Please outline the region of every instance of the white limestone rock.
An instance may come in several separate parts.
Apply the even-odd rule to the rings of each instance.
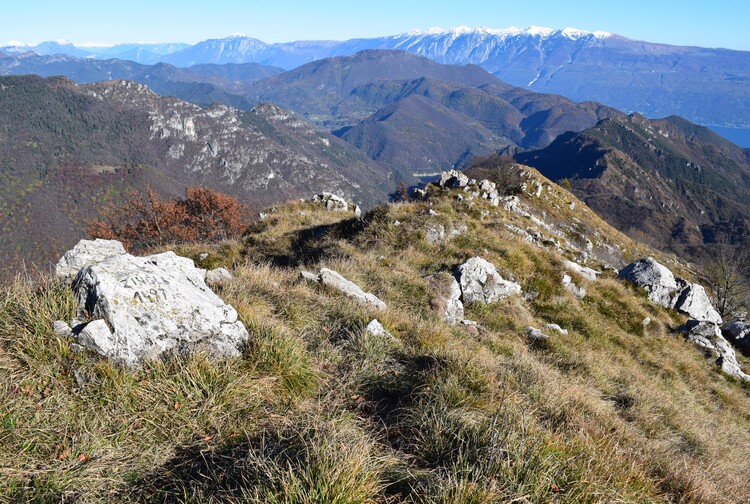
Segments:
[[[562,278],[561,282],[566,289],[574,295],[575,295],[577,299],[581,300],[586,296],[586,291],[584,287],[575,284],[572,279],[569,275],[565,274]]]
[[[461,289],[459,284],[454,277],[446,273],[439,273],[430,276],[425,279],[432,294],[431,303],[432,307],[446,323],[453,325],[460,323],[464,318],[464,308],[461,298]]]
[[[368,323],[364,330],[365,334],[369,334],[378,338],[382,338],[393,341],[398,341],[391,333],[387,331],[377,319],[374,319]]]
[[[549,335],[531,326],[527,326],[525,329],[525,334],[526,332],[527,339],[530,343],[548,340],[550,337]]]
[[[495,266],[484,259],[479,257],[473,257],[462,264],[456,269],[456,274],[462,293],[462,299],[465,304],[478,303],[491,303],[521,293],[521,286],[514,282],[503,279],[497,271]]]
[[[720,366],[723,372],[731,376],[744,381],[750,381],[750,375],[745,374],[742,370],[736,358],[736,353],[728,341],[724,338],[718,325],[712,322],[700,320],[690,320],[685,324],[679,328],[685,335],[687,339],[703,349],[711,356],[716,359],[716,363]]]
[[[655,303],[666,308],[673,308],[673,296],[677,289],[677,283],[675,278],[670,270],[653,259],[651,257],[634,262],[627,266],[619,272],[619,276],[624,279],[628,280],[645,290],[650,300]]]
[[[222,286],[227,284],[233,279],[233,275],[226,269],[221,267],[219,267],[212,270],[206,271],[206,283],[210,286]]]
[[[714,308],[703,286],[678,279],[678,287],[677,292],[674,297],[674,308],[688,315],[692,318],[698,320],[711,322],[717,324],[722,324],[722,317]]]
[[[110,256],[119,256],[127,254],[123,246],[119,241],[114,240],[94,239],[96,240],[81,240],[70,250],[65,253],[55,266],[55,275],[64,280],[72,280],[82,268],[88,265],[96,263]]]
[[[249,337],[234,308],[225,303],[207,287],[204,281],[205,271],[195,267],[192,260],[168,252],[144,257],[136,257],[128,254],[112,255],[85,267],[77,275],[73,285],[77,301],[78,320],[94,319],[82,327],[76,327],[78,342],[121,365],[136,366],[147,360],[159,358],[166,351],[189,352],[204,350],[213,356],[228,357],[239,356],[241,347]]]
[[[364,291],[354,283],[345,278],[337,272],[326,268],[321,268],[319,278],[321,283],[359,301],[376,309],[381,310],[386,309],[386,304],[373,294]]]
[[[466,175],[459,171],[455,170],[451,170],[446,172],[442,172],[439,184],[440,187],[449,188],[462,188],[466,187],[469,183],[469,179]]]
[[[564,263],[565,268],[572,272],[576,273],[586,280],[592,282],[596,282],[601,272],[588,267],[586,267],[572,261],[567,261],[567,259]]]

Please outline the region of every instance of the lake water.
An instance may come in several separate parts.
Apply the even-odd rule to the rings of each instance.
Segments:
[[[750,129],[729,128],[709,126],[710,129],[732,142],[741,147],[750,148]]]

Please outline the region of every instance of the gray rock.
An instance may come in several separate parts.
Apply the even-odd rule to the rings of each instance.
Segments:
[[[195,267],[192,260],[167,252],[145,257],[136,257],[126,254],[107,257],[82,269],[73,284],[77,302],[78,320],[89,316],[94,320],[82,327],[76,327],[79,343],[88,347],[122,365],[135,366],[146,360],[158,358],[162,353],[171,350],[186,352],[204,350],[213,356],[231,357],[238,356],[248,334],[233,308],[226,304],[207,287],[204,281],[205,271]]]
[[[93,240],[81,240],[70,250],[65,253],[55,266],[55,275],[59,278],[66,280],[72,280],[82,268],[88,265],[96,263],[108,257],[125,255],[127,253],[122,244],[118,241],[112,240],[97,239]]]
[[[432,308],[439,314],[440,318],[449,324],[454,325],[459,323],[463,320],[464,314],[464,307],[461,301],[461,289],[456,279],[452,276],[446,273],[440,273],[435,275],[430,276],[425,279],[432,294],[431,303]]]
[[[601,274],[601,272],[581,265],[572,261],[564,261],[564,265],[568,270],[578,274],[586,280],[591,282],[595,282]]]
[[[520,294],[521,288],[519,284],[503,279],[497,271],[495,266],[482,258],[474,257],[459,266],[455,272],[461,289],[463,302],[467,304],[476,303],[491,303],[513,295]]]
[[[744,373],[737,361],[735,351],[726,339],[724,338],[718,325],[709,321],[689,320],[686,324],[680,327],[680,331],[684,333],[687,339],[705,350],[711,356],[716,359],[716,363],[720,366],[723,372],[738,379],[745,381],[750,381],[750,376]]]
[[[529,342],[535,342],[548,340],[550,337],[549,335],[531,326],[526,326],[525,331],[526,335]]]
[[[722,332],[726,339],[730,341],[733,345],[741,350],[746,355],[750,354],[750,323],[743,320],[741,320],[726,324],[722,328]]]
[[[349,207],[348,202],[339,196],[328,192],[323,192],[323,193],[313,196],[312,201],[321,203],[325,206],[327,210],[332,211],[338,211],[343,212],[348,211]]]
[[[354,208],[354,217],[356,218],[360,218],[362,215],[362,211],[359,205],[355,205]]]
[[[412,198],[417,199],[423,200],[428,198],[428,194],[427,190],[418,188],[414,188],[412,192]]]
[[[717,324],[722,324],[722,317],[714,308],[702,285],[690,283],[681,279],[677,279],[678,288],[674,298],[674,308],[688,315],[693,319],[707,321]]]
[[[300,272],[300,279],[305,281],[320,282],[320,276],[317,274],[303,270],[303,271]]]
[[[451,170],[446,172],[442,172],[439,184],[440,187],[451,188],[462,188],[467,186],[469,182],[469,178],[464,174],[456,170]]]
[[[651,301],[664,307],[676,309],[688,315],[695,320],[709,321],[716,324],[720,324],[722,320],[720,315],[713,307],[705,290],[701,285],[688,282],[683,279],[675,278],[671,271],[651,258],[647,258],[634,262],[619,272],[620,277],[628,280],[645,289]]]
[[[233,275],[229,271],[221,267],[219,267],[212,270],[206,272],[206,283],[210,286],[221,286],[225,285],[233,279]]]
[[[554,331],[562,335],[567,335],[569,334],[567,329],[565,329],[561,328],[558,324],[551,323],[547,323],[549,324],[546,324],[541,328]]]
[[[620,277],[627,280],[644,289],[651,301],[661,306],[668,308],[672,308],[673,304],[673,296],[677,289],[677,283],[675,278],[670,270],[653,259],[649,258],[639,260],[627,266],[618,273]]]
[[[387,331],[377,319],[374,319],[368,323],[364,330],[365,333],[380,338],[384,338],[390,340],[397,340],[391,333]]]
[[[445,242],[445,228],[442,224],[440,225],[427,227],[426,231],[425,238],[427,242],[432,244]]]
[[[66,322],[58,320],[53,322],[52,329],[57,336],[64,337],[72,336],[73,332],[72,328]]]
[[[565,274],[562,278],[562,283],[565,288],[570,292],[575,295],[577,299],[581,300],[585,297],[586,291],[584,287],[578,286],[574,283],[569,275]]]
[[[337,272],[326,268],[321,268],[319,277],[322,284],[339,291],[348,296],[351,297],[364,304],[369,305],[379,310],[385,310],[386,304],[374,295],[363,291],[359,286],[345,278]]]

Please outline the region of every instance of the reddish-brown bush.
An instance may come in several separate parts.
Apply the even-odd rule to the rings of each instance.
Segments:
[[[239,203],[235,198],[210,189],[190,187],[186,189],[185,198],[170,201],[164,200],[151,188],[147,188],[142,192],[131,192],[123,203],[111,205],[102,211],[100,218],[89,222],[87,226],[87,234],[93,238],[117,239],[130,249],[141,250],[169,243],[200,242],[204,243],[239,237],[244,231],[249,223],[251,212],[250,207]]]

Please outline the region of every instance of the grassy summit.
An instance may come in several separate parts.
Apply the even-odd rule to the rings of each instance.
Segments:
[[[328,212],[316,203],[290,202],[256,223],[242,241],[177,247],[177,252],[197,259],[202,267],[231,266],[236,277],[218,293],[237,309],[252,338],[241,359],[215,363],[201,356],[179,357],[126,372],[88,353],[75,353],[51,331],[52,321],[73,316],[73,299],[67,287],[48,279],[32,286],[22,281],[0,292],[0,497],[8,502],[338,502],[734,502],[748,500],[747,455],[750,451],[750,388],[725,376],[675,331],[683,317],[657,306],[607,269],[596,283],[571,275],[588,292],[581,301],[561,285],[565,259],[579,259],[587,237],[594,245],[589,266],[602,270],[601,258],[612,264],[651,255],[688,277],[688,267],[635,243],[604,223],[570,194],[531,171],[519,203],[528,207],[529,217],[478,199],[457,201],[458,192],[433,188],[427,201],[397,203],[379,207],[358,220],[345,213]],[[473,255],[494,263],[503,276],[521,283],[523,294],[493,304],[466,306],[466,316],[479,326],[448,326],[433,312],[426,276],[449,271]],[[300,269],[332,268],[388,303],[385,312],[376,312],[323,286],[298,280]],[[570,333],[528,344],[524,327],[556,322]],[[427,228],[466,229],[452,239],[428,243]],[[376,317],[395,338],[364,333],[364,327]]]

